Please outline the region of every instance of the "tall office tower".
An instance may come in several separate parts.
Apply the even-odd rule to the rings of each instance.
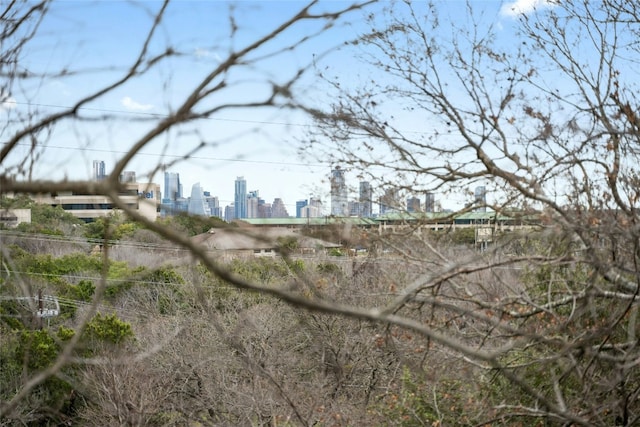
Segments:
[[[361,181],[359,184],[359,195],[360,209],[359,216],[364,217],[371,217],[373,212],[373,198],[372,189],[370,183],[366,181]]]
[[[216,196],[211,196],[210,191],[204,191],[205,202],[209,207],[211,215],[219,218],[223,217],[220,207],[219,202],[219,198]]]
[[[237,178],[235,182],[234,200],[235,214],[234,212],[235,219],[240,219],[247,218],[247,199],[246,180],[242,176]]]
[[[259,192],[260,191],[257,190],[248,192],[246,199],[246,207],[247,211],[246,218],[260,218],[259,209],[260,200],[259,196]]]
[[[281,198],[275,198],[273,204],[272,202],[271,210],[271,214],[273,218],[287,218],[290,216],[289,215],[285,206],[284,203]]]
[[[485,186],[479,186],[475,188],[474,195],[474,203],[476,206],[476,212],[486,212],[486,190]]]
[[[269,203],[265,203],[264,199],[259,199],[258,207],[259,217],[260,218],[271,218],[272,216],[272,205]]]
[[[362,212],[364,208],[363,204],[358,201],[349,201],[348,204],[348,210],[349,216],[354,217],[362,217]]]
[[[322,217],[323,212],[322,211],[322,204],[321,199],[310,197],[308,205],[301,208],[301,218],[313,218]]]
[[[331,173],[330,181],[331,187],[331,213],[332,215],[341,217],[349,215],[348,208],[348,195],[344,172],[338,165]]]
[[[174,202],[182,197],[182,185],[180,184],[179,173],[165,172],[164,177],[164,192],[163,203],[170,203]]]
[[[234,220],[235,218],[235,208],[234,203],[230,203],[232,204],[226,206],[224,210],[224,219],[226,222],[230,222]]]
[[[410,197],[408,198],[407,199],[407,212],[411,212],[411,213],[415,212],[419,212],[421,211],[420,204],[420,199],[417,197]]]
[[[397,188],[390,188],[385,191],[384,195],[380,199],[380,214],[384,214],[393,211],[397,211],[401,206],[399,200],[399,192]]]
[[[321,211],[323,206],[322,203],[321,199],[316,197],[311,197],[309,200],[309,206],[316,208],[320,211]]]
[[[121,183],[135,183],[136,181],[136,176],[135,171],[123,171],[119,178]]]
[[[425,198],[425,207],[424,211],[427,212],[435,212],[435,194],[430,192],[427,192]]]
[[[206,204],[204,193],[199,183],[195,183],[192,187],[191,196],[189,200],[188,207],[188,213],[193,215],[197,215],[210,217],[211,215],[210,209],[207,203]]]
[[[302,200],[296,201],[296,218],[302,218],[302,209],[308,205],[308,200],[304,199],[306,200]]]
[[[105,162],[100,160],[94,160],[93,163],[93,179],[97,181],[102,180],[106,178],[106,169]]]

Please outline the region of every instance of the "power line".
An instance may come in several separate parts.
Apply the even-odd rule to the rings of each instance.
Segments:
[[[195,120],[206,120],[254,124],[287,126],[306,127],[313,127],[309,124],[293,123],[285,122],[265,121],[242,119],[236,119],[212,117],[199,117]],[[171,114],[124,110],[89,107],[81,107],[76,110],[83,110],[108,113],[113,113],[127,115],[134,115],[158,117],[164,118],[171,117]],[[75,107],[53,104],[47,104],[24,102],[15,102],[15,104],[20,105],[65,109],[71,109]]]
[[[25,240],[48,241],[48,242],[88,244],[106,244],[115,247],[128,247],[159,250],[178,251],[188,251],[187,249],[177,246],[164,245],[160,243],[147,243],[131,241],[107,240],[96,238],[71,237],[59,236],[50,236],[50,235],[34,233],[35,234],[21,232],[1,230],[0,232],[0,236],[16,237]]]
[[[314,124],[310,124],[287,122],[282,122],[263,120],[237,119],[214,117],[199,117],[193,120],[205,120],[262,125],[289,126],[304,128],[313,128]],[[163,118],[171,117],[171,115],[164,113],[157,113],[138,111],[123,110],[91,107],[81,107],[76,110],[82,110],[129,115],[149,116]],[[410,133],[434,137],[439,136],[452,136],[451,131],[443,131],[439,132],[434,130],[430,132],[404,129],[398,131],[405,134]],[[24,102],[15,102],[15,104],[20,105],[34,106],[63,109],[72,109],[75,107],[53,104],[47,104]],[[519,139],[516,137],[510,136],[506,139]],[[454,130],[455,134],[459,132]]]
[[[285,166],[325,167],[332,164],[330,162],[313,164],[307,163],[258,160],[241,159],[233,158],[222,158],[206,156],[189,156],[189,160],[197,160],[218,161],[244,163],[263,164],[267,164]],[[120,154],[125,154],[129,152],[122,150],[103,149],[84,147],[72,147],[51,145],[47,145],[47,148],[61,149],[65,150]],[[135,155],[156,157],[183,158],[185,155],[177,155],[162,153],[155,153],[139,152]],[[17,146],[22,146],[32,148],[32,144],[26,143],[18,143]],[[7,144],[5,141],[3,145]]]

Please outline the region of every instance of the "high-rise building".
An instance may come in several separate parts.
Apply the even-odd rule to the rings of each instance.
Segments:
[[[435,194],[430,192],[427,192],[425,198],[425,206],[424,211],[427,212],[435,212]]]
[[[93,163],[93,180],[97,181],[102,180],[106,178],[106,169],[105,162],[101,160],[94,160]]]
[[[359,184],[359,195],[360,211],[357,216],[366,217],[371,217],[373,214],[373,198],[372,189],[370,183],[366,181],[361,181]]]
[[[260,218],[259,207],[260,203],[259,192],[258,190],[248,192],[246,199],[246,207],[247,211],[246,216],[248,218]]]
[[[408,198],[407,199],[407,212],[413,213],[414,212],[419,212],[421,211],[420,204],[421,203],[419,198],[417,197],[410,197]]]
[[[196,215],[211,217],[210,209],[208,204],[206,203],[204,193],[199,183],[195,183],[192,187],[191,196],[189,200],[188,206],[188,210],[189,214]]]
[[[123,171],[119,178],[121,183],[135,183],[136,181],[136,175],[135,171]]]
[[[306,200],[302,200],[296,201],[296,218],[302,218],[302,209],[308,205],[308,200],[304,199]]]
[[[309,200],[309,204],[301,209],[301,218],[313,218],[322,217],[323,213],[322,210],[322,203],[320,199],[311,197]]]
[[[348,193],[345,179],[344,172],[338,165],[331,172],[330,182],[331,186],[331,215],[344,217],[349,215],[348,208]]]
[[[397,188],[390,188],[385,191],[384,195],[380,199],[380,214],[384,214],[392,211],[396,211],[402,207],[399,200],[399,192]]]
[[[272,207],[271,203],[265,203],[264,199],[259,199],[258,208],[259,218],[271,218],[272,216]]]
[[[478,212],[486,212],[486,190],[485,186],[479,186],[475,188],[474,195],[474,203],[476,206],[475,210]]]
[[[219,198],[216,196],[211,196],[210,192],[206,191],[204,193],[205,198],[205,202],[209,207],[211,215],[219,218],[223,218],[223,213],[221,210],[219,203]]]
[[[348,204],[348,208],[349,216],[356,217],[361,217],[364,207],[362,203],[358,201],[349,201]]]
[[[235,182],[234,203],[234,207],[235,211],[234,215],[235,219],[240,219],[247,218],[247,199],[246,180],[242,177],[237,177]]]
[[[188,200],[183,197],[182,185],[180,182],[179,174],[165,171],[164,174],[164,192],[162,195],[161,216],[173,215],[177,212],[188,210]]]
[[[285,206],[284,203],[281,198],[275,198],[273,203],[271,207],[271,214],[273,218],[287,218],[290,216],[289,215]]]
[[[309,200],[309,206],[312,207],[319,209],[321,212],[323,205],[321,199],[316,197],[311,197]]]
[[[234,220],[235,218],[235,208],[234,203],[230,203],[232,204],[226,206],[224,212],[224,219],[226,222],[230,222]]]
[[[163,203],[169,203],[174,202],[183,197],[182,192],[182,186],[180,182],[179,173],[165,172],[164,175],[164,186]]]

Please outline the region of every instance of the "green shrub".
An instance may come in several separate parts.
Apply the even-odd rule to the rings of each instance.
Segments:
[[[134,335],[130,324],[119,319],[116,314],[107,315],[103,316],[101,313],[97,313],[91,321],[87,325],[83,336],[90,342],[94,343],[99,341],[114,344],[120,344],[134,337]]]
[[[24,195],[18,195],[14,198],[1,197],[0,204],[0,208],[31,209],[31,223],[22,223],[17,226],[17,231],[31,233],[35,233],[53,235],[64,235],[62,229],[69,228],[72,226],[84,225],[82,221],[64,210],[59,206],[54,207],[46,204],[37,203],[28,196]]]
[[[465,426],[480,425],[477,420],[473,419],[474,412],[472,407],[475,401],[481,399],[475,386],[471,381],[467,382],[451,378],[427,381],[422,373],[414,373],[405,367],[402,374],[400,385],[386,393],[384,397],[377,406],[378,410],[391,424],[405,427],[422,426]]]
[[[316,269],[319,273],[323,274],[342,275],[343,272],[341,268],[337,264],[328,262],[321,262],[317,264]]]
[[[231,262],[229,266],[230,270],[235,273],[248,280],[254,280],[263,283],[271,283],[276,282],[281,279],[289,277],[290,273],[289,267],[283,260],[278,258],[260,257],[261,258],[241,259],[236,259]]]
[[[333,256],[340,257],[345,255],[342,250],[341,250],[337,248],[331,248],[329,251],[328,255],[331,256]]]
[[[85,225],[85,237],[93,239],[97,239],[120,240],[124,238],[131,237],[142,227],[138,223],[128,220],[121,214],[117,212],[113,212],[109,216],[99,218]]]
[[[222,228],[237,225],[231,225],[216,217],[209,217],[209,218],[197,215],[192,215],[182,212],[176,215],[163,218],[158,220],[162,225],[174,229],[181,231],[190,236],[206,233],[208,231],[212,228]]]

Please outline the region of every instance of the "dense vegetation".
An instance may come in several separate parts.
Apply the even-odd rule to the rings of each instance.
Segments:
[[[640,353],[638,319],[640,283],[640,125],[639,113],[640,3],[621,0],[466,2],[321,2],[269,8],[269,21],[255,12],[258,3],[201,2],[194,29],[180,21],[198,8],[182,2],[101,2],[92,4],[101,20],[142,13],[146,19],[128,39],[128,55],[95,55],[82,20],[67,15],[78,8],[67,1],[2,2],[0,8],[1,194],[78,194],[107,196],[120,213],[83,225],[58,208],[34,205],[26,196],[2,200],[3,206],[32,208],[32,222],[0,233],[0,425],[201,425],[630,426],[640,425]],[[502,215],[520,212],[523,220],[535,216],[537,227],[428,230],[384,224],[366,231],[339,225],[314,232],[344,246],[314,257],[301,255],[295,238],[273,242],[280,258],[236,258],[202,246],[190,237],[227,224],[184,216],[154,221],[124,194],[120,176],[139,166],[150,181],[157,181],[163,170],[201,165],[211,171],[224,160],[259,159],[262,166],[294,171],[291,163],[268,162],[262,136],[278,144],[294,140],[309,172],[341,166],[398,207],[406,195],[427,194],[458,205],[452,216],[486,210]],[[89,181],[78,165],[116,140],[109,175]],[[129,114],[109,107],[135,87],[153,91],[155,101],[129,102]],[[62,46],[64,54],[41,62],[43,47]],[[236,116],[231,134],[216,120]],[[226,17],[228,25],[211,25],[208,16]]]
[[[3,251],[2,300],[0,304],[0,331],[4,345],[0,353],[1,399],[8,402],[29,376],[52,366],[75,336],[70,363],[30,392],[6,421],[40,425],[208,425],[231,424],[254,425],[354,425],[476,425],[480,423],[537,425],[537,421],[522,421],[515,411],[495,409],[517,392],[499,375],[481,367],[475,368],[450,355],[446,347],[411,331],[387,325],[297,310],[271,297],[238,290],[193,261],[165,256],[172,252],[158,244],[143,246],[149,235],[134,232],[107,233],[129,244],[141,235],[135,258],[117,261],[104,258],[106,252],[94,251],[91,242],[78,250],[77,241],[55,245],[55,251],[17,241]],[[234,259],[226,265],[238,277],[270,287],[288,288],[297,283],[310,298],[318,294],[341,303],[380,307],[398,297],[398,292],[419,277],[424,265],[400,255],[408,249],[428,260],[428,245],[438,245],[440,251],[456,257],[474,255],[473,241],[465,241],[466,234],[423,233],[416,235],[407,230],[398,236],[384,236],[388,247],[395,248],[380,256],[335,257],[329,254],[312,259],[295,257],[295,244],[283,242],[292,257]],[[452,313],[465,310],[500,319],[512,327],[524,328],[547,338],[538,345],[509,351],[505,364],[541,386],[539,392],[547,394],[545,371],[536,366],[560,331],[555,326],[567,323],[541,312],[533,316],[516,316],[527,311],[515,301],[509,313],[494,311],[486,301],[491,300],[485,278],[499,278],[506,286],[523,286],[543,306],[549,280],[567,287],[589,272],[578,266],[552,268],[499,271],[466,275],[465,292],[478,296],[451,308],[426,299],[400,309],[409,317],[455,333],[476,345],[500,346],[502,339]],[[521,239],[505,236],[503,253],[524,249],[533,253],[546,247],[544,238],[531,232]],[[55,296],[59,303],[59,315],[45,319],[37,318],[38,295]],[[595,325],[611,309],[604,305],[584,312],[587,324]],[[103,223],[118,230],[131,230],[126,221],[116,215]],[[96,225],[82,225],[90,242],[99,237]],[[579,380],[566,371],[564,387],[576,387]],[[443,296],[455,297],[455,286],[449,291],[440,290]],[[353,230],[354,239],[362,243],[362,231]],[[114,241],[103,250],[115,251],[119,243]],[[85,315],[91,318],[82,329],[77,329]],[[560,253],[567,247],[558,241],[554,250]],[[523,392],[521,403],[533,404]],[[573,316],[574,325],[584,321]],[[578,333],[574,326],[566,333]]]

